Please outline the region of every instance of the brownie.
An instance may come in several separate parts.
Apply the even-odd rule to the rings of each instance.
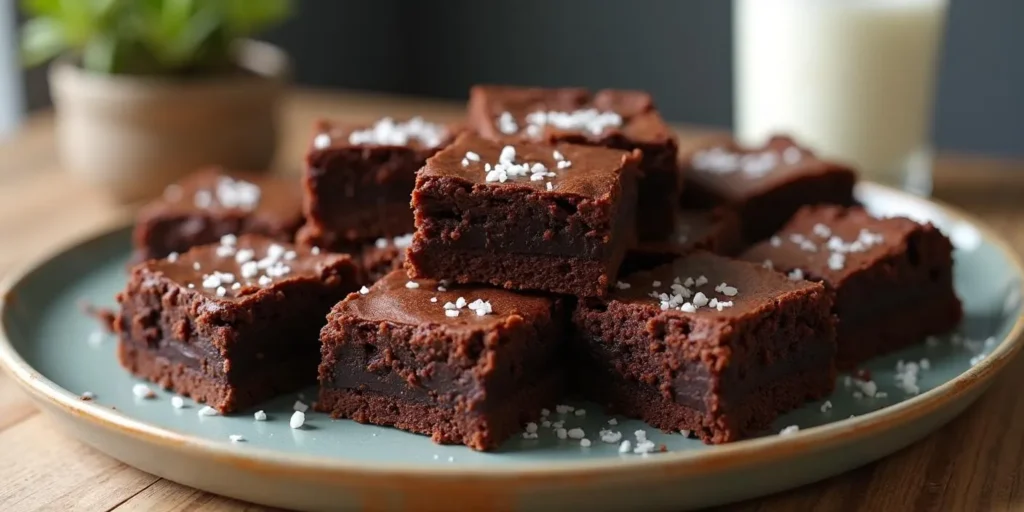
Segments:
[[[636,271],[649,270],[669,263],[698,249],[702,249],[721,255],[732,256],[737,254],[744,248],[738,215],[729,208],[713,208],[705,210],[680,210],[676,212],[676,226],[673,234],[662,240],[641,242],[635,247],[629,250],[620,270],[620,275],[628,275]]]
[[[641,169],[643,174],[638,183],[637,236],[642,240],[659,240],[672,233],[674,217],[665,213],[672,211],[681,186],[681,178],[676,166],[678,148],[675,135],[660,116],[650,95],[642,91],[605,89],[593,94],[581,88],[548,89],[490,85],[482,85],[471,88],[468,110],[468,126],[485,137],[498,140],[513,138],[533,142],[564,142],[593,145],[630,151],[637,149],[642,151]]]
[[[280,394],[315,383],[319,352],[318,333],[330,308],[355,288],[356,268],[349,256],[296,248],[254,234],[236,238],[228,235],[219,243],[196,247],[181,255],[146,261],[134,267],[126,289],[116,297],[121,309],[114,324],[119,338],[118,356],[122,365],[136,375],[226,413],[240,410]]]
[[[551,407],[561,395],[564,376],[558,357],[565,324],[559,299],[481,287],[444,287],[431,280],[410,281],[403,271],[394,271],[368,289],[352,294],[333,308],[321,333],[322,361],[319,370],[321,388],[316,408],[333,416],[430,435],[436,443],[463,444],[477,450],[490,450],[518,431],[525,422],[537,420],[543,407]]]
[[[868,359],[921,341],[928,335],[938,334],[954,328],[962,317],[961,304],[954,291],[952,246],[949,240],[931,224],[921,224],[906,218],[875,218],[863,209],[821,206],[802,208],[778,234],[746,251],[741,258],[766,265],[787,274],[794,279],[807,279],[822,282],[834,297],[835,312],[839,320],[837,366],[841,369],[851,369]]]
[[[506,145],[468,132],[429,160],[418,174],[412,198],[417,230],[406,256],[410,277],[444,279],[462,283],[485,283],[510,289],[544,291],[582,296],[604,296],[616,277],[627,247],[634,243],[637,167],[640,153],[563,143],[552,145],[525,142]]]
[[[571,351],[576,367],[575,384],[584,396],[608,406],[611,411],[637,418],[665,431],[688,430],[709,444],[727,443],[762,432],[779,414],[829,394],[834,386],[835,323],[831,311],[831,298],[820,283],[793,281],[760,266],[699,251],[654,270],[631,275],[608,300],[583,300],[573,314],[577,345]]]
[[[360,243],[378,238],[399,236],[413,231],[413,216],[408,202],[415,182],[415,175],[427,159],[451,140],[455,129],[416,117],[406,121],[396,121],[391,118],[384,118],[369,126],[343,125],[321,120],[317,123],[313,140],[306,156],[304,180],[304,211],[306,222],[299,234],[299,243],[335,250],[344,250],[354,243]]]
[[[209,167],[197,171],[175,184],[168,186],[161,197],[144,206],[138,214],[133,236],[136,261],[164,257],[173,252],[182,253],[195,246],[215,243],[224,235],[258,234],[281,242],[291,242],[302,221],[300,189],[296,180],[238,171],[227,171],[218,167]]]
[[[406,235],[390,238],[380,238],[371,244],[365,244],[360,250],[360,264],[366,283],[373,283],[395,270],[404,269],[405,255],[406,249],[411,245],[413,234]]]
[[[853,190],[857,175],[847,166],[818,158],[810,151],[797,145],[792,139],[785,137],[774,137],[761,148],[741,148],[731,139],[713,138],[700,141],[680,152],[680,170],[686,175],[687,186],[682,195],[682,206],[690,208],[703,208],[722,205],[735,209],[739,213],[745,240],[750,243],[761,241],[774,233],[801,207],[808,204],[832,204],[848,206],[853,204]]]

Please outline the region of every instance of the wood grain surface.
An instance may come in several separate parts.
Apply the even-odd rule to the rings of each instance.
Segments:
[[[1018,358],[982,399],[956,420],[923,441],[885,459],[849,473],[785,493],[726,507],[721,510],[764,511],[805,510],[836,511],[935,511],[1024,509],[1024,362]],[[0,373],[0,511],[45,510],[220,511],[265,510],[258,507],[191,489],[126,466],[64,435],[49,418],[40,414],[6,375]],[[0,143],[0,276],[118,217],[131,214],[131,208],[120,205],[60,169],[56,160],[51,115],[44,114],[33,117],[19,134]],[[1024,248],[1024,162],[1002,161],[963,155],[941,155],[936,166],[936,196],[979,217],[1007,238],[1020,254]],[[322,116],[369,121],[383,114],[398,116],[422,115],[442,121],[460,116],[462,105],[369,94],[296,91],[287,100],[282,111],[284,126],[277,167],[284,173],[297,173],[313,119]],[[679,128],[683,136],[699,134],[706,130]]]

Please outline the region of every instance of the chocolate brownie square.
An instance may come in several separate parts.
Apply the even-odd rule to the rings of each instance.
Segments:
[[[554,145],[527,143],[502,144],[467,132],[431,159],[418,174],[412,199],[417,229],[407,255],[407,267],[412,277],[450,280],[460,283],[485,283],[509,289],[544,291],[582,296],[603,296],[617,277],[619,266],[627,248],[634,243],[635,184],[640,156],[638,151],[631,152],[561,143]]]
[[[445,287],[432,280],[411,280],[401,271],[394,271],[368,289],[350,295],[332,310],[322,331],[322,362],[319,369],[321,389],[316,408],[333,416],[430,435],[435,442],[446,444],[464,444],[476,450],[492,450],[528,422],[537,420],[543,407],[552,407],[562,391],[563,373],[558,358],[564,325],[560,299],[521,294],[485,287]]]
[[[640,419],[665,431],[688,430],[709,444],[731,442],[763,431],[779,414],[829,394],[834,386],[835,323],[831,311],[831,298],[820,283],[793,281],[760,266],[699,251],[663,267],[629,276],[608,300],[581,300],[574,314],[578,345],[570,353],[577,358],[576,386],[587,397],[608,406],[612,411]]]
[[[682,206],[689,208],[702,208],[721,205],[733,208],[739,213],[745,240],[749,243],[760,241],[773,234],[801,207],[808,204],[832,204],[848,206],[853,204],[853,189],[857,176],[848,166],[820,159],[788,137],[774,137],[762,148],[742,148],[731,139],[713,138],[700,141],[680,153],[680,170],[686,175],[687,186],[682,195]]]
[[[395,270],[404,269],[405,255],[406,250],[411,244],[414,235],[411,233],[406,235],[390,238],[380,238],[371,244],[365,244],[360,250],[360,263],[366,283],[373,283]]]
[[[369,126],[342,125],[320,120],[315,127],[315,135],[307,155],[304,179],[304,210],[306,221],[299,234],[299,243],[335,250],[347,250],[351,245],[382,237],[399,236],[413,231],[413,216],[408,202],[415,182],[415,175],[427,159],[452,140],[454,130],[447,126],[426,121],[416,117],[406,121],[384,118]]]
[[[902,348],[922,340],[928,335],[940,334],[954,328],[962,317],[962,309],[953,287],[953,262],[951,242],[932,224],[921,224],[906,218],[875,218],[863,209],[823,206],[802,208],[778,234],[746,251],[741,258],[784,272],[792,279],[805,279],[822,282],[834,297],[835,312],[839,319],[837,367],[850,370],[867,359]]]
[[[635,247],[629,250],[620,270],[620,275],[628,275],[636,271],[649,270],[669,263],[696,250],[701,249],[721,255],[732,256],[740,252],[743,248],[742,235],[738,215],[729,208],[713,208],[706,210],[680,210],[676,212],[676,223],[675,232],[670,236],[662,240],[641,242]]]
[[[226,235],[220,243],[196,247],[180,255],[143,262],[133,269],[126,289],[117,296],[120,311],[115,321],[119,361],[132,373],[226,413],[240,410],[280,394],[315,383],[320,347],[318,333],[330,308],[356,287],[356,267],[347,255],[328,254],[277,243],[270,239],[252,235],[237,237]]]
[[[640,240],[659,240],[672,233],[674,218],[670,215],[681,187],[680,176],[676,169],[677,144],[675,135],[660,116],[650,95],[642,91],[604,89],[592,95],[586,90],[578,88],[547,89],[489,85],[479,85],[470,90],[468,125],[484,137],[499,140],[513,138],[533,142],[564,142],[593,145],[630,151],[637,149],[642,151],[643,157],[640,167],[643,173],[638,185],[637,234]]]
[[[180,181],[167,187],[161,197],[144,206],[138,214],[133,236],[135,251],[135,261],[164,257],[171,253],[182,253],[195,246],[215,243],[224,235],[258,234],[282,242],[291,242],[302,221],[301,194],[297,180],[263,175],[249,172],[227,171],[217,166],[199,170]]]

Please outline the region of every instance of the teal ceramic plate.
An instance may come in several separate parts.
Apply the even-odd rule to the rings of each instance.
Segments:
[[[297,430],[288,426],[295,401],[312,401],[314,389],[263,404],[268,421],[255,422],[251,412],[233,417],[200,417],[197,405],[186,399],[184,408],[173,408],[170,394],[159,390],[155,399],[139,399],[133,393],[134,380],[115,361],[113,340],[79,309],[81,300],[108,306],[125,281],[124,266],[129,254],[129,231],[122,226],[68,248],[8,280],[3,292],[0,361],[19,383],[72,434],[112,456],[148,472],[201,489],[258,503],[298,509],[415,509],[590,510],[681,509],[735,501],[786,489],[838,474],[894,452],[941,426],[973,402],[1020,347],[1022,267],[1006,244],[975,220],[948,208],[870,183],[859,187],[859,198],[877,214],[899,214],[933,222],[949,233],[956,246],[956,285],[966,310],[966,319],[958,332],[871,362],[868,366],[881,392],[873,398],[856,396],[861,390],[842,376],[828,408],[815,402],[778,420],[774,432],[795,424],[801,430],[712,448],[678,434],[663,434],[638,422],[617,418],[614,427],[594,404],[575,403],[585,414],[551,415],[568,427],[582,427],[593,445],[584,448],[577,439],[559,440],[550,428],[541,427],[538,440],[512,439],[498,453],[476,453],[466,448],[434,445],[429,438],[308,413],[306,426]],[[619,444],[600,441],[601,428],[621,432],[624,439],[633,439],[638,429],[668,451],[647,456],[619,453]],[[911,395],[894,384],[898,361],[918,363],[920,394]],[[96,395],[93,401],[79,399],[86,391]],[[243,436],[244,442],[231,442],[232,435]]]

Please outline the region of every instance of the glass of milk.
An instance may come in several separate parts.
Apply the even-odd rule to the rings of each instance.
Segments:
[[[938,58],[948,0],[734,0],[735,130],[740,142],[759,145],[774,133],[787,133],[823,156],[855,165],[863,178],[927,195],[931,190],[930,128]]]

